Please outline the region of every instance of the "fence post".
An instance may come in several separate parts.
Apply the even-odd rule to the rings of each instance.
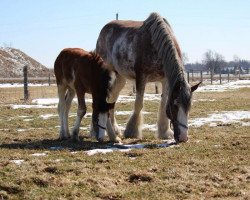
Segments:
[[[155,83],[155,93],[158,94],[159,94],[158,85],[158,83]]]
[[[201,81],[203,84],[203,71],[200,71],[200,77],[201,75],[200,79],[201,77]]]
[[[24,101],[27,101],[29,98],[28,83],[28,69],[27,71],[28,66],[26,64],[23,68],[24,83]]]
[[[189,72],[187,72],[187,75],[188,83],[190,83],[190,79]]]
[[[220,67],[219,71],[219,75],[220,83],[221,85],[222,83],[221,70],[221,69]]]
[[[50,72],[49,74],[48,81],[49,87],[51,85],[51,81]]]
[[[210,72],[211,76],[211,84],[213,84],[213,71],[212,67]]]
[[[228,83],[230,80],[230,72],[228,70]]]
[[[192,68],[192,82],[194,82],[194,70]]]

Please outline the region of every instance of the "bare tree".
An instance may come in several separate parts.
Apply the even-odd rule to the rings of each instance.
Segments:
[[[205,66],[205,67],[207,70],[212,72],[213,73],[219,73],[222,69],[223,68],[225,67],[225,63],[226,63],[223,56],[220,54],[216,52],[211,51],[213,50],[208,50],[204,55],[203,62]]]

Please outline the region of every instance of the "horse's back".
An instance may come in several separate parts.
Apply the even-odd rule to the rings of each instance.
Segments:
[[[101,31],[97,43],[96,50],[110,66],[111,70],[115,70],[121,75],[129,79],[135,79],[137,73],[143,72],[148,77],[148,81],[154,81],[163,78],[163,74],[161,62],[158,58],[156,52],[151,43],[151,37],[148,31],[145,31],[142,26],[143,26],[143,21],[130,21],[116,20],[118,21],[113,21],[105,25]]]
[[[56,78],[57,83],[58,85],[62,83],[63,80],[65,80],[69,82],[73,79],[73,72],[74,66],[78,66],[76,62],[82,58],[89,57],[90,55],[90,53],[82,49],[78,48],[66,48],[61,51],[56,60],[54,66],[54,71]]]
[[[112,51],[114,44],[115,40],[116,42],[118,38],[120,38],[125,32],[133,37],[136,35],[140,27],[142,26],[143,22],[139,21],[123,20],[115,20],[106,24],[102,29],[99,35],[99,37],[96,46],[96,50],[98,54],[99,54],[105,59],[108,51]]]

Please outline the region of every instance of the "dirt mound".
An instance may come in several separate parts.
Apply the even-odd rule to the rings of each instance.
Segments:
[[[0,47],[0,77],[7,78],[15,78],[22,77],[23,75],[23,66],[27,65],[28,67],[28,76],[31,77],[47,77],[49,73],[49,69],[44,66],[20,50],[8,47],[6,48]]]

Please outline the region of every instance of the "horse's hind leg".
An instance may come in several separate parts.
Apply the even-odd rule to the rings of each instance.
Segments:
[[[166,113],[167,95],[167,90],[166,83],[164,80],[162,83],[162,96],[159,108],[158,115],[158,119],[157,124],[158,128],[157,133],[157,138],[162,139],[168,139],[173,138],[173,132],[170,127],[170,121],[167,117]]]
[[[59,101],[58,106],[58,110],[60,125],[59,139],[64,140],[62,139],[66,139],[66,132],[64,124],[65,123],[64,119],[65,115],[65,111],[66,103],[65,96],[67,88],[66,86],[62,84],[63,85],[59,85],[57,86],[58,88],[58,95]]]
[[[77,90],[76,92],[77,92],[78,103],[77,116],[74,126],[72,130],[72,140],[75,141],[79,141],[79,129],[81,122],[82,119],[86,113],[86,108],[85,97],[85,93],[82,91]]]
[[[141,113],[141,111],[143,107],[143,102],[145,87],[146,81],[147,80],[142,77],[140,77],[136,79],[136,97],[134,107],[134,112],[130,118],[127,124],[124,134],[125,138],[142,138],[142,129],[143,117]]]
[[[67,139],[71,137],[70,136],[68,124],[68,118],[69,112],[71,105],[73,99],[75,95],[75,93],[74,89],[73,89],[69,87],[68,86],[68,90],[65,97],[66,105],[65,103],[64,117],[65,115],[64,120],[64,128],[66,132],[67,133],[65,135]]]

